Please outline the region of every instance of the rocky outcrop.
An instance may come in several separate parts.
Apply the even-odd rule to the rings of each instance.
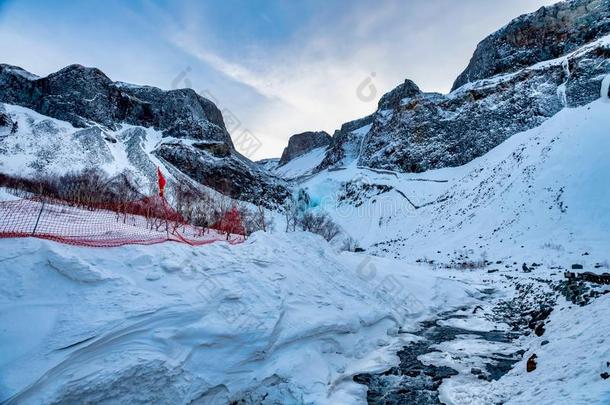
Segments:
[[[296,157],[303,155],[314,149],[329,146],[332,140],[330,135],[322,130],[318,132],[306,132],[294,135],[291,136],[289,140],[288,145],[284,150],[279,162],[279,166],[284,165]]]
[[[536,63],[560,57],[573,51],[594,40],[610,33],[610,0],[571,0],[544,7],[533,13],[524,15],[511,21],[508,25],[484,39],[478,46],[467,68],[455,81],[452,91],[467,83],[505,73],[515,72]]]
[[[180,169],[180,171],[199,183],[214,189],[234,199],[248,201],[271,208],[283,203],[290,194],[283,181],[269,176],[261,176],[260,170],[251,162],[242,157],[233,159],[218,160],[213,158],[209,151],[193,150],[196,148],[180,143],[165,143],[155,150],[154,154],[165,161]]]
[[[26,107],[45,116],[68,122],[80,130],[75,132],[71,139],[91,156],[78,156],[92,166],[113,166],[113,156],[108,147],[111,143],[121,142],[132,165],[143,172],[144,176],[154,179],[156,168],[149,157],[151,153],[171,164],[173,168],[199,182],[235,198],[271,206],[281,203],[288,194],[285,184],[256,166],[236,152],[220,111],[212,102],[202,97],[189,88],[166,91],[154,87],[134,85],[113,81],[98,69],[74,64],[42,78],[36,76],[18,67],[2,64],[0,68],[0,102]],[[162,133],[163,139],[154,150],[145,151],[141,148],[146,139],[145,128],[153,128]],[[51,121],[44,123],[49,131],[57,129]],[[123,129],[125,123],[138,127]],[[53,153],[44,153],[50,157],[48,163],[52,162]],[[45,128],[36,128],[37,132],[44,132]],[[110,134],[120,135],[120,140]]]
[[[355,159],[363,166],[407,172],[419,172],[442,167],[462,165],[487,152],[514,134],[537,126],[564,108],[584,105],[599,98],[602,81],[610,70],[610,41],[608,37],[608,22],[610,18],[610,0],[577,0],[558,4],[518,18],[480,43],[467,70],[456,82],[457,89],[447,95],[422,92],[410,79],[381,98],[376,112],[372,115],[345,125],[334,134],[332,145],[318,170],[343,165]],[[463,77],[468,77],[472,82],[466,83]]]
[[[40,79],[18,67],[2,64],[0,68],[0,101],[29,108],[44,115],[69,122],[76,127],[88,127],[94,122],[110,129],[116,129],[122,123],[154,128],[160,130],[167,136],[182,138],[220,141],[232,146],[230,137],[225,127],[221,112],[212,102],[200,96],[191,89],[183,89],[166,91],[148,86],[138,86],[113,81],[98,69],[74,64]]]
[[[380,110],[393,109],[398,108],[403,100],[412,98],[421,94],[422,93],[418,86],[412,81],[406,78],[405,82],[384,95],[380,100],[378,104],[378,109]]]
[[[358,158],[364,136],[369,130],[375,118],[375,115],[369,115],[369,116],[343,124],[342,127],[333,134],[331,144],[323,160],[315,170],[322,170],[330,167],[343,165],[353,161]]]
[[[278,167],[279,163],[279,158],[270,158],[266,159],[263,159],[256,162],[257,165],[261,168],[266,171],[273,171]]]

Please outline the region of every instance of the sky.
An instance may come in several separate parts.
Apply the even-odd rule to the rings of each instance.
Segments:
[[[552,4],[554,0],[307,0],[247,0],[159,1],[145,0],[63,1],[0,0],[0,62],[19,66],[41,77],[74,63],[101,68],[112,80],[156,86],[165,89],[189,87],[215,102],[222,111],[228,129],[238,149],[254,160],[280,156],[291,135],[306,131],[325,130],[331,134],[344,123],[372,113],[382,95],[409,77],[424,91],[448,92],[454,80],[467,64],[478,42],[519,15]]]

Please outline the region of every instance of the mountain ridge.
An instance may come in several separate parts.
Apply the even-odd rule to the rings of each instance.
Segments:
[[[323,161],[316,167],[316,171],[340,167],[355,161],[362,166],[406,172],[421,172],[432,169],[462,165],[482,155],[517,132],[538,126],[564,108],[582,106],[599,98],[599,87],[603,78],[610,70],[610,0],[573,0],[542,8],[533,13],[522,15],[481,41],[467,69],[458,78],[451,93],[447,94],[421,92],[415,83],[408,79],[381,98],[376,112],[366,117],[345,123],[333,136],[333,140]],[[533,25],[546,34],[540,44],[535,41],[526,44],[530,49],[527,57],[519,58],[522,48],[520,43],[505,45],[504,54],[500,55],[492,50],[486,51],[494,41],[520,29],[527,34]],[[560,50],[548,50],[548,44],[565,36],[569,31],[573,38]],[[558,28],[553,25],[559,15],[563,25]],[[477,81],[464,81],[465,76]],[[467,73],[475,70],[482,72],[475,74]],[[587,10],[595,10],[588,15]],[[490,68],[497,65],[503,68]]]
[[[0,64],[0,103],[20,106],[71,125],[72,129],[52,121],[39,120],[42,124],[29,128],[33,118],[26,119],[16,131],[7,134],[2,144],[11,144],[13,153],[28,147],[19,144],[20,130],[36,136],[43,133],[45,124],[51,136],[55,136],[60,126],[66,134],[72,132],[73,136],[58,137],[55,141],[74,143],[73,153],[86,156],[91,147],[98,151],[81,163],[85,166],[97,166],[112,162],[119,163],[123,154],[143,181],[144,192],[154,180],[156,165],[162,165],[177,176],[184,175],[202,185],[213,189],[231,197],[272,207],[282,203],[289,194],[286,183],[261,169],[236,151],[219,109],[211,102],[190,89],[162,90],[156,87],[134,85],[113,81],[100,70],[74,64],[41,78],[15,66]],[[38,145],[30,144],[33,150],[48,161],[59,158],[50,144],[45,151]],[[144,151],[142,145],[150,128],[159,134],[156,144]],[[13,126],[19,119],[12,120],[3,112],[4,127]],[[118,145],[125,149],[117,155],[109,152]],[[44,165],[38,165],[33,172],[44,170]],[[130,130],[130,125],[141,129]]]

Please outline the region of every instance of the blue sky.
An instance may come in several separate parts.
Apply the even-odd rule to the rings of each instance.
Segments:
[[[550,0],[379,0],[375,1],[353,0],[302,0],[128,1],[59,1],[0,0],[0,62],[18,65],[38,75],[45,75],[72,63],[99,67],[114,80],[151,85],[163,88],[191,87],[216,102],[236,123],[229,128],[233,138],[246,129],[260,139],[262,146],[252,158],[279,156],[290,135],[307,130],[325,130],[331,133],[344,122],[361,117],[374,111],[379,97],[409,77],[425,91],[447,92],[455,78],[466,65],[478,41],[517,16],[554,2]],[[357,89],[363,82],[372,85],[371,97],[357,97]]]

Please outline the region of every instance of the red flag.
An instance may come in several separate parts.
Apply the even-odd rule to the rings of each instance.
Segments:
[[[159,194],[162,198],[164,195],[164,189],[166,184],[166,180],[161,171],[159,167],[158,168],[157,173],[158,177],[159,193]]]

